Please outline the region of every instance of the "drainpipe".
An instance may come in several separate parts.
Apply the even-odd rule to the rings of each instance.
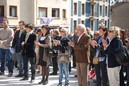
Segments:
[[[110,17],[111,11],[111,9],[110,0],[109,1],[109,6],[108,15],[109,19],[108,24],[108,30],[110,28],[111,20],[111,15]]]
[[[36,26],[37,24],[37,0],[36,1]]]

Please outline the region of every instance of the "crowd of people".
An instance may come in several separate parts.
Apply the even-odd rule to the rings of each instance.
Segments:
[[[71,70],[71,60],[73,64],[73,67],[77,69],[77,72],[78,86],[89,86],[87,76],[88,78],[88,71],[94,69],[96,73],[96,86],[129,86],[129,66],[127,65],[121,65],[116,59],[116,54],[120,49],[121,51],[121,46],[125,46],[128,50],[129,48],[129,30],[121,29],[120,28],[115,26],[108,28],[104,26],[100,26],[96,32],[91,31],[90,28],[86,28],[84,24],[79,24],[75,29],[74,33],[73,34],[69,34],[66,28],[55,29],[51,29],[48,25],[44,25],[40,28],[36,29],[35,30],[32,24],[25,24],[24,21],[19,21],[19,26],[14,29],[16,30],[14,30],[9,27],[9,23],[8,20],[4,20],[3,23],[3,28],[0,29],[0,58],[1,64],[0,71],[0,75],[4,75],[5,73],[5,66],[9,67],[8,68],[8,77],[11,77],[13,74],[14,65],[18,66],[19,73],[14,77],[22,77],[21,81],[30,79],[29,78],[28,72],[30,68],[31,70],[31,79],[30,83],[34,81],[36,76],[35,77],[36,72],[40,73],[42,77],[41,81],[38,84],[48,85],[49,75],[56,75],[59,70],[59,84],[56,86],[62,86],[63,84],[63,76],[65,76],[65,85],[63,86],[69,86],[69,74]],[[52,64],[53,68],[53,73],[49,74],[50,70],[49,69],[50,64]],[[14,59],[14,55],[17,59],[16,62]],[[30,67],[29,69],[28,63],[30,63]],[[126,80],[127,84],[124,84]],[[127,73],[125,77],[125,74],[122,73]]]

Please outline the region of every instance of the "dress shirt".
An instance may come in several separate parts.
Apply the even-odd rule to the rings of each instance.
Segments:
[[[83,35],[84,33],[80,35],[77,41],[77,43],[78,43],[80,39]]]

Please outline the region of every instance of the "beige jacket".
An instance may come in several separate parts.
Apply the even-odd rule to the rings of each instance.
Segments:
[[[50,47],[52,46],[51,37],[52,36],[47,36],[46,40],[45,38],[45,43],[47,44],[42,44],[42,47],[44,47],[44,55],[43,53],[44,57],[43,55],[43,60],[47,62],[47,66],[49,66],[50,62],[50,58],[47,56],[47,52],[45,48]]]

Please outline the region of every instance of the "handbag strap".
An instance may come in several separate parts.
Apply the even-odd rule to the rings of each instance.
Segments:
[[[95,56],[98,57],[100,50],[97,49],[96,54]]]

